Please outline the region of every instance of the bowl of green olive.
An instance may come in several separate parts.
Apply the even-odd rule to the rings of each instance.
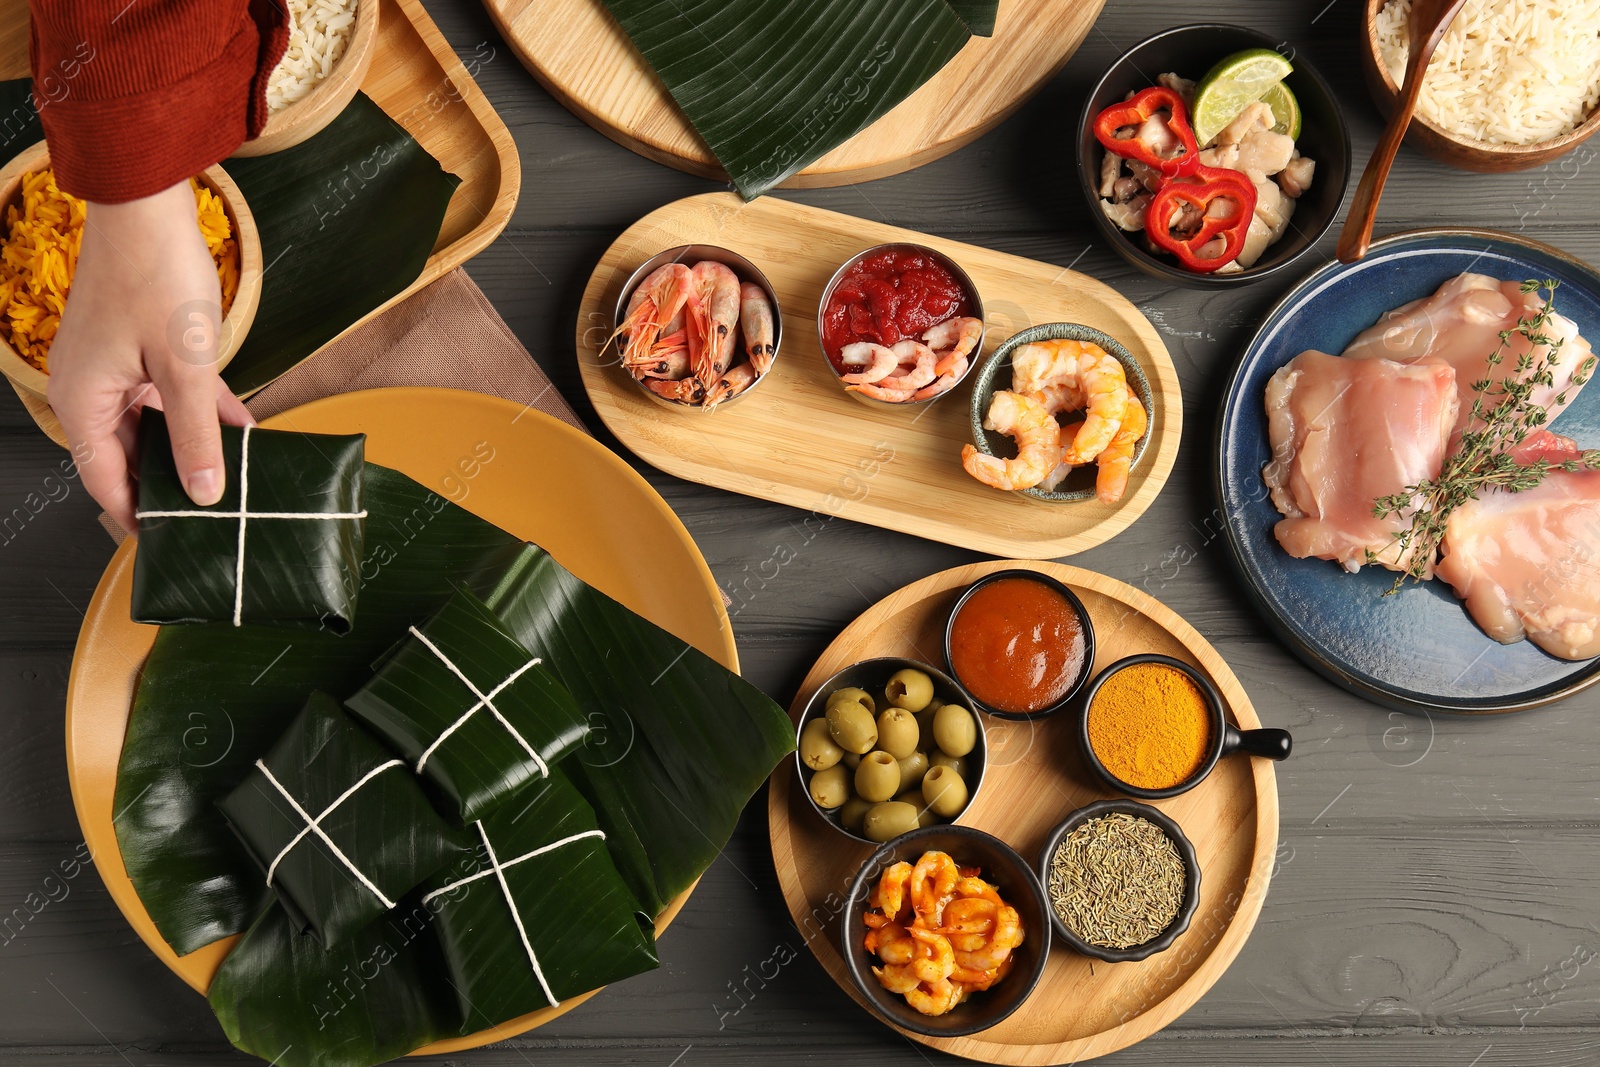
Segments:
[[[861,661],[836,673],[821,685],[805,706],[798,723],[796,767],[808,799],[821,817],[845,835],[871,843],[883,843],[921,826],[957,822],[976,796],[984,776],[986,747],[983,726],[960,687],[945,672],[911,659],[884,657]]]

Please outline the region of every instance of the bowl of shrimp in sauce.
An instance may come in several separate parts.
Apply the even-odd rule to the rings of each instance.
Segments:
[[[765,274],[746,257],[720,246],[693,244],[666,249],[642,263],[624,283],[614,310],[612,342],[621,368],[647,398],[672,409],[709,413],[747,398],[772,370],[782,338],[782,319],[777,297]]]
[[[996,489],[1018,491],[1042,501],[1119,503],[1126,491],[1130,474],[1142,457],[1156,413],[1153,389],[1139,364],[1122,344],[1100,330],[1074,323],[1046,323],[1017,332],[998,348],[980,370],[973,386],[971,416],[974,444],[963,447],[962,466],[977,480]]]
[[[965,379],[980,357],[985,332],[982,299],[968,274],[953,259],[927,246],[898,242],[869,247],[843,262],[826,285],[818,309],[818,338],[828,369],[850,396],[869,405],[905,407],[922,406],[950,393]]]

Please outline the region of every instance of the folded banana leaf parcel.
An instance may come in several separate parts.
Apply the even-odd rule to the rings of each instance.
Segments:
[[[131,617],[141,623],[229,622],[327,629],[335,633],[347,633],[355,618],[366,514],[362,504],[365,435],[331,435],[222,426],[225,490],[216,505],[194,505],[180,481],[163,412],[147,407],[142,413],[140,430],[139,545],[134,567]]]
[[[160,933],[180,955],[241,932],[207,994],[224,1031],[237,1047],[283,1066],[367,1067],[444,1038],[472,1033],[656,966],[653,920],[715,860],[749,798],[794,744],[787,714],[735,673],[580,580],[547,555],[389,469],[366,463],[362,474],[363,556],[356,568],[361,608],[347,632],[243,625],[162,626],[140,676],[119,767],[112,817],[121,854],[137,893]],[[231,574],[217,574],[216,588],[231,593]],[[540,755],[533,761],[506,722]],[[434,746],[419,775],[420,747]]]

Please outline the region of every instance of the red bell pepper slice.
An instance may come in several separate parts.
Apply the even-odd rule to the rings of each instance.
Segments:
[[[1138,161],[1158,170],[1167,177],[1185,176],[1193,172],[1198,165],[1199,146],[1188,118],[1186,106],[1178,93],[1163,86],[1155,86],[1144,90],[1129,100],[1106,108],[1096,117],[1093,128],[1096,137],[1107,150],[1120,156]],[[1138,128],[1163,108],[1170,113],[1166,125],[1180,143],[1180,150],[1176,155],[1166,156],[1136,132],[1132,137],[1116,137],[1117,130],[1127,127]]]
[[[1175,255],[1186,269],[1199,273],[1210,273],[1235,260],[1242,249],[1255,210],[1257,195],[1254,184],[1241,172],[1229,169],[1198,166],[1191,175],[1165,182],[1155,194],[1147,209],[1145,226],[1148,237],[1156,246]],[[1198,209],[1203,217],[1199,229],[1189,237],[1174,236],[1170,227],[1173,216],[1185,202]],[[1235,201],[1239,209],[1228,217],[1212,216],[1208,209],[1221,197]],[[1202,258],[1198,251],[1220,234],[1226,241],[1221,256]]]

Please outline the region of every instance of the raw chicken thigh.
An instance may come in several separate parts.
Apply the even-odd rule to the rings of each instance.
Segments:
[[[1455,369],[1460,402],[1455,431],[1457,438],[1471,415],[1475,384],[1488,375],[1487,358],[1500,344],[1499,333],[1516,328],[1519,318],[1534,316],[1543,304],[1540,293],[1522,293],[1518,281],[1500,281],[1480,274],[1466,273],[1447,281],[1435,294],[1393,310],[1357,337],[1342,355],[1351,359],[1379,358],[1409,364],[1425,362],[1447,364]],[[1556,313],[1545,330],[1551,336],[1564,338],[1552,386],[1536,389],[1530,401],[1545,407],[1551,420],[1575,399],[1582,386],[1572,387],[1571,378],[1594,354],[1571,320]],[[1513,336],[1505,359],[1494,372],[1497,380],[1514,371],[1519,357],[1532,348],[1524,337]],[[1564,390],[1567,404],[1555,402]]]
[[[1447,365],[1430,363],[1411,366],[1380,359],[1353,360],[1308,350],[1280,369],[1269,382],[1265,396],[1274,459],[1262,471],[1276,507],[1285,517],[1273,527],[1278,542],[1292,556],[1330,559],[1355,572],[1375,553],[1382,564],[1397,570],[1407,566],[1394,540],[1410,523],[1409,514],[1380,519],[1373,515],[1373,501],[1438,475],[1457,414],[1455,371]]]
[[[1457,508],[1449,520],[1437,576],[1450,584],[1480,627],[1503,644],[1527,638],[1552,655],[1574,661],[1600,655],[1600,470],[1575,473],[1556,471],[1547,475],[1538,487],[1516,493],[1492,491]]]

